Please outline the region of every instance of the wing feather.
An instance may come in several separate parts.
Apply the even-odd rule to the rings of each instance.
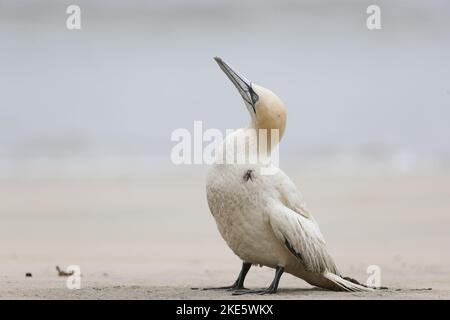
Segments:
[[[275,178],[275,187],[280,194],[279,200],[287,207],[306,218],[310,219],[314,219],[310,213],[307,209],[305,204],[300,193],[295,185],[287,175],[283,171],[279,170],[279,171]]]
[[[301,215],[291,209],[279,204],[269,212],[270,224],[276,236],[297,259],[304,265],[306,270],[319,273],[328,272],[339,274],[335,264],[328,252],[322,235],[316,222]]]

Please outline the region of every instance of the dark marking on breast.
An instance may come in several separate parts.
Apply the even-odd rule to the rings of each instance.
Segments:
[[[303,255],[302,257],[301,253],[296,252],[290,243],[285,239],[285,244],[289,251],[295,256],[305,265],[303,258]]]
[[[254,176],[253,174],[253,170],[249,169],[251,170],[247,170],[243,177],[244,181],[247,182],[249,180],[253,181]]]

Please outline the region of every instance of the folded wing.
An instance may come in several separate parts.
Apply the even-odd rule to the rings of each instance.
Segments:
[[[337,269],[331,257],[328,253],[322,235],[316,222],[307,218],[280,204],[271,210],[269,214],[270,224],[276,236],[286,247],[304,266],[307,271],[323,273],[328,271],[337,274],[339,274]]]
[[[339,274],[335,265],[331,257],[327,251],[325,241],[317,223],[306,208],[301,196],[293,182],[281,170],[274,181],[277,190],[279,194],[279,199],[274,199],[274,203],[268,214],[271,226],[276,236],[299,261],[304,264],[305,268],[309,271],[322,273],[326,271]]]

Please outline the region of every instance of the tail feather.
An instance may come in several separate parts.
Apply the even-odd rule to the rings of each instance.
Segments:
[[[340,291],[357,292],[369,292],[374,290],[374,289],[363,285],[359,283],[355,280],[350,278],[348,278],[348,280],[337,275],[329,272],[328,272],[324,274],[324,277],[333,283],[336,287],[340,289]]]

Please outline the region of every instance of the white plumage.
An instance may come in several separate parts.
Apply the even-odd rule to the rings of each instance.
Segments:
[[[250,113],[252,121],[249,127],[238,130],[227,137],[217,153],[218,162],[210,167],[207,177],[207,198],[210,210],[216,221],[220,233],[234,253],[246,264],[257,264],[277,269],[275,280],[269,288],[258,293],[276,293],[279,278],[284,271],[303,279],[313,285],[333,290],[358,291],[371,290],[351,279],[343,279],[326,249],[325,241],[315,220],[305,207],[301,196],[293,182],[280,169],[276,169],[274,174],[263,174],[262,169],[274,165],[266,162],[267,153],[263,154],[259,148],[251,148],[260,142],[258,135],[252,135],[250,131],[277,129],[281,138],[285,130],[286,112],[283,104],[279,98],[269,90],[251,83],[235,71],[220,58],[215,58],[219,65],[239,90]],[[231,152],[236,152],[235,145],[236,139],[247,138],[245,145],[237,149],[237,153],[244,153],[248,160],[255,150],[259,159],[265,160],[254,163],[247,162],[239,164],[221,161]],[[232,289],[243,289],[243,280],[242,273]],[[274,147],[273,143],[269,147],[268,154]]]

